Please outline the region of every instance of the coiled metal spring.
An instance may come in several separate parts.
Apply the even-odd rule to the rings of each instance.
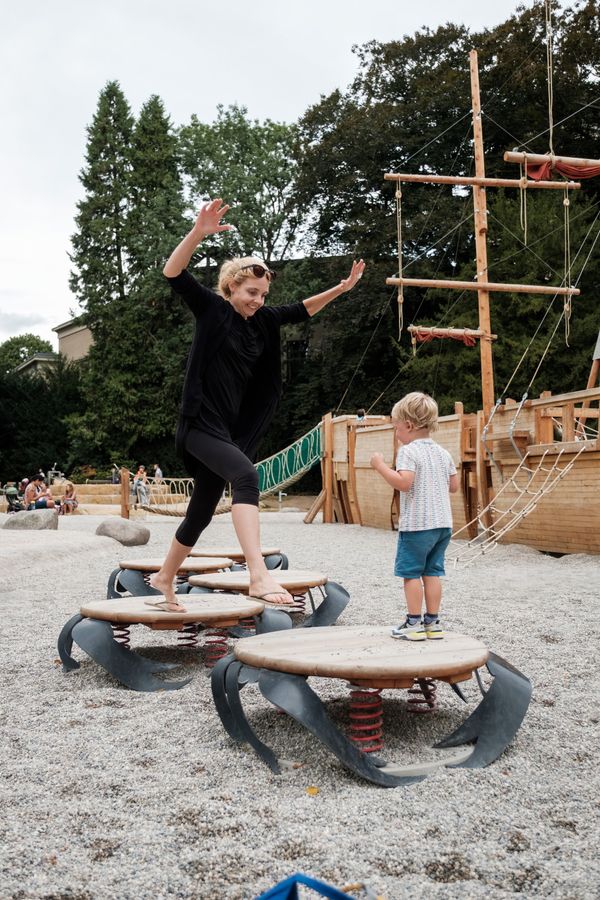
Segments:
[[[228,653],[229,648],[227,643],[228,633],[226,629],[222,628],[212,628],[206,630],[205,646],[205,663],[208,668],[214,667],[219,660]]]
[[[350,724],[349,735],[350,739],[361,751],[368,753],[380,751],[383,747],[383,705],[381,697],[381,689],[356,686],[350,684],[350,708],[349,712]]]
[[[435,680],[428,678],[421,678],[419,679],[414,679],[413,686],[409,689],[408,706],[409,711],[413,713],[431,713],[436,707],[436,696],[437,686]]]
[[[179,630],[177,634],[177,646],[183,648],[188,648],[195,649],[198,645],[198,626],[192,622],[190,623],[185,623]]]
[[[129,625],[115,622],[110,624],[113,632],[113,637],[115,641],[123,646],[127,649],[130,649],[130,629]]]

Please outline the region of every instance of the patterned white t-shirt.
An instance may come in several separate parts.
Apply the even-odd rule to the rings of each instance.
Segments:
[[[456,468],[451,456],[446,450],[430,438],[423,438],[411,442],[399,448],[396,461],[396,470],[416,472],[410,491],[400,491],[400,531],[416,531],[430,529],[452,527],[452,517],[449,490],[449,480],[451,475],[456,474]]]

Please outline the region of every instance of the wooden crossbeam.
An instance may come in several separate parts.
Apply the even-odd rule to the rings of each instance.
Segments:
[[[552,164],[555,162],[581,167],[600,166],[600,160],[544,154],[534,154],[523,152],[508,151],[504,153],[504,159],[506,162],[515,163],[539,165],[549,162]],[[565,182],[561,186],[565,187]]]
[[[384,179],[390,181],[418,183],[449,184],[469,186],[496,187],[561,190],[566,187],[570,189],[578,189],[582,186],[580,182],[535,181],[531,179],[507,179],[497,178],[457,176],[427,175],[399,173],[385,173]]]
[[[580,290],[575,288],[535,285],[467,281],[427,279],[414,279],[394,277],[390,277],[385,280],[388,285],[401,285],[409,287],[440,288],[455,290],[463,290],[497,292],[540,294],[548,294],[564,296],[576,296],[580,294]]]
[[[485,334],[481,329],[455,328],[429,327],[410,325],[407,329],[410,333],[425,334],[430,334],[436,337],[462,338],[464,336],[480,339],[484,339],[497,340],[497,334]]]

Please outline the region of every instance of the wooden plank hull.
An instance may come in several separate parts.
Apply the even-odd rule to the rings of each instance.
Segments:
[[[463,415],[461,404],[457,404],[457,414],[440,418],[439,429],[431,436],[453,456],[459,476],[460,491],[450,497],[455,532],[474,520],[483,507],[482,498],[489,497],[493,503],[490,519],[494,530],[499,531],[510,517],[507,511],[534,497],[531,511],[500,538],[500,542],[526,545],[545,552],[600,554],[600,440],[586,440],[584,453],[581,442],[572,440],[582,401],[598,402],[600,392],[587,391],[528,402],[517,414],[516,403],[509,401],[496,412],[486,435],[486,446],[493,457],[483,453],[480,433],[482,418],[475,414]],[[379,451],[390,466],[394,465],[396,449],[394,428],[388,417],[374,417],[362,426],[353,418],[344,416],[333,420],[333,502],[337,521],[387,529],[395,527],[397,520],[397,494],[370,466],[371,454]],[[544,483],[553,482],[556,476],[555,462],[562,469],[572,463],[572,469],[543,496],[537,494]],[[526,452],[533,478],[519,464]],[[461,537],[474,537],[478,531],[476,520],[469,535],[464,531]],[[518,489],[528,491],[524,498]],[[543,468],[536,469],[541,459]]]

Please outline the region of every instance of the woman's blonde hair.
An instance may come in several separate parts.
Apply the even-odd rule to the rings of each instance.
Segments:
[[[431,431],[437,429],[438,413],[438,406],[433,398],[421,392],[411,392],[395,404],[391,413],[392,420],[396,422],[401,421],[411,423],[415,429],[425,428]]]
[[[219,272],[217,290],[219,294],[228,300],[231,295],[231,283],[240,284],[248,278],[253,277],[251,269],[244,267],[254,265],[260,265],[268,270],[268,266],[261,258],[254,256],[237,257],[227,261],[222,265]]]
[[[75,488],[74,484],[70,481],[65,481],[63,485],[63,491],[65,496],[70,491],[74,493],[75,492]]]

